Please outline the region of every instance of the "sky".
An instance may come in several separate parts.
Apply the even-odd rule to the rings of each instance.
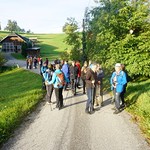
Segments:
[[[67,20],[67,18],[73,17],[78,22],[80,27],[82,26],[82,20],[84,16],[85,8],[87,7],[91,8],[96,6],[96,3],[92,0],[0,0],[0,21],[2,29],[3,30],[6,26],[9,19],[13,21],[13,20],[17,21],[17,23],[20,28],[24,28],[26,31],[30,29],[32,32],[37,33],[62,33],[62,28],[65,23]]]

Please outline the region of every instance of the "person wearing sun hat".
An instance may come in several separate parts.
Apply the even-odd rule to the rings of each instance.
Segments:
[[[124,71],[122,71],[122,68],[121,63],[116,63],[115,66],[115,70],[112,74],[110,81],[111,85],[111,89],[114,91],[115,101],[115,110],[114,114],[118,114],[119,113],[121,108],[120,103],[120,97],[121,93],[123,90],[124,85],[127,83],[126,75]]]

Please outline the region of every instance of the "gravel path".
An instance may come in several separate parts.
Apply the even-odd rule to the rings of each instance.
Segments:
[[[133,123],[130,116],[124,111],[119,114],[115,115],[111,109],[113,107],[110,103],[110,96],[107,94],[104,95],[104,107],[101,108],[92,115],[85,114],[85,107],[87,96],[82,94],[81,88],[76,95],[78,96],[72,96],[70,91],[63,93],[64,99],[65,108],[61,110],[55,109],[55,104],[51,105],[46,104],[45,100],[42,101],[36,110],[27,117],[20,126],[14,133],[14,134],[2,148],[2,150],[150,150],[150,148],[143,137],[137,125]],[[52,101],[55,101],[55,96],[53,93]],[[51,112],[51,106],[53,110]]]

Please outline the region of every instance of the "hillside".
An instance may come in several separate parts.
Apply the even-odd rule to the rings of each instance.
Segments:
[[[59,58],[61,53],[66,49],[69,47],[69,46],[64,43],[65,35],[66,34],[20,34],[23,36],[28,37],[37,38],[38,42],[37,45],[41,47],[41,56],[45,59],[46,57],[50,59],[50,60],[54,60],[55,58]],[[0,40],[2,39],[10,33],[8,32],[0,31]]]

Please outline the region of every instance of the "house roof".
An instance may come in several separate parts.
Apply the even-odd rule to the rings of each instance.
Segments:
[[[5,39],[7,39],[9,37],[17,37],[23,40],[25,43],[30,44],[33,42],[28,38],[24,37],[19,34],[15,33],[12,33],[8,35],[0,41],[1,44]]]

